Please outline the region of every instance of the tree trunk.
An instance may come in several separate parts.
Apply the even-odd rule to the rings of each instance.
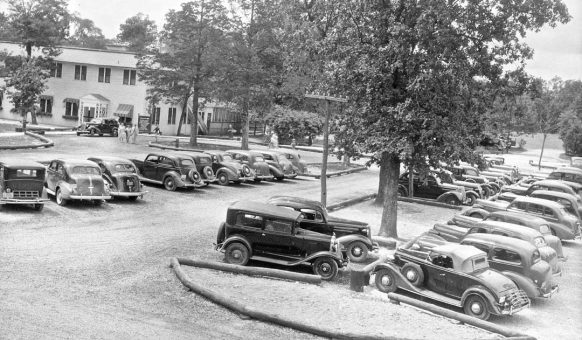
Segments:
[[[247,111],[243,113],[244,122],[243,126],[242,131],[241,150],[249,150],[249,135],[250,117],[248,111],[248,107],[245,105],[244,111]]]
[[[378,235],[381,236],[397,238],[398,237],[397,230],[397,198],[398,180],[400,168],[400,160],[396,153],[389,153],[387,157],[383,158],[381,166],[386,168],[387,177],[383,195],[384,195],[383,209],[380,229]]]
[[[193,116],[190,120],[191,133],[190,138],[190,146],[197,146],[198,126],[198,121],[199,99],[200,91],[198,85],[194,85],[194,89],[192,98],[193,98],[192,112]]]
[[[413,166],[411,165],[408,170],[409,185],[408,190],[408,197],[412,198],[414,195],[414,175]]]
[[[183,101],[181,113],[178,125],[177,134],[178,137],[181,133],[182,123],[184,121],[187,114],[187,107],[189,96],[189,95],[183,99]]]
[[[543,139],[541,151],[539,160],[538,165],[538,170],[541,170],[541,163],[544,150],[545,144],[546,139],[547,135],[545,132],[543,135]]]
[[[31,114],[31,123],[32,125],[36,125],[38,124],[37,121],[36,111],[34,107],[33,106],[30,110]]]
[[[387,175],[388,168],[382,165],[386,162],[383,161],[389,156],[389,152],[382,152],[381,157],[380,163],[381,163],[380,169],[379,180],[379,187],[377,192],[377,196],[375,200],[375,204],[379,205],[384,203],[384,189],[386,185]]]

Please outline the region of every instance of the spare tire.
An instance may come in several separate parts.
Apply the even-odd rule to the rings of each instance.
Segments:
[[[201,182],[201,176],[199,172],[194,169],[191,169],[188,175],[189,178],[192,182],[197,183]]]
[[[246,177],[250,177],[252,174],[251,170],[249,166],[245,164],[243,164],[242,167],[242,171],[244,176]]]
[[[202,171],[206,179],[210,179],[214,178],[214,173],[211,167],[209,166],[205,166]]]

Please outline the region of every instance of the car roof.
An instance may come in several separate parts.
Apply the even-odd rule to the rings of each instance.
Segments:
[[[543,206],[552,207],[556,209],[558,209],[562,207],[559,203],[539,198],[532,197],[526,196],[517,196],[512,203],[515,202],[525,202],[538,204]]]
[[[473,227],[482,227],[497,228],[509,232],[513,232],[517,234],[521,234],[528,237],[533,238],[541,236],[540,232],[534,229],[524,226],[506,222],[496,221],[491,221],[486,220],[478,222]]]
[[[574,167],[565,166],[556,169],[549,174],[556,173],[565,173],[582,175],[582,169]]]
[[[448,243],[443,245],[439,245],[431,249],[431,254],[437,253],[437,254],[450,256],[453,260],[454,263],[461,262],[466,260],[475,256],[484,256],[485,254],[484,252],[472,246],[464,245],[453,243]]]
[[[501,247],[516,251],[517,252],[525,250],[529,253],[533,253],[537,248],[530,243],[524,240],[508,237],[501,235],[492,234],[474,233],[476,234],[471,234],[464,238],[461,242],[470,241],[474,241],[478,243],[488,243],[498,247]]]
[[[229,210],[240,210],[247,211],[251,213],[257,213],[262,215],[266,215],[293,220],[297,220],[301,216],[301,212],[278,206],[270,204],[254,201],[238,201],[229,206]]]
[[[494,216],[507,216],[511,218],[525,222],[529,224],[536,224],[540,225],[543,224],[547,224],[547,221],[540,217],[530,215],[530,214],[520,212],[506,211],[494,211],[496,212],[491,212],[489,216],[493,215]],[[543,191],[546,192],[548,191]]]
[[[234,149],[230,149],[225,152],[228,152],[237,153],[246,155],[250,155],[250,154],[249,150],[240,150]]]
[[[576,197],[573,195],[569,193],[561,192],[557,191],[541,190],[535,190],[529,195],[534,196],[538,195],[547,196],[551,196],[559,198],[562,198],[574,201],[576,201]]]
[[[0,160],[0,165],[1,163],[4,167],[11,168],[16,168],[37,169],[45,169],[46,167],[42,164],[38,162],[30,160],[23,159],[17,158],[3,158],[1,159]]]
[[[209,158],[211,155],[203,151],[185,151],[185,155],[198,159],[202,157]]]
[[[281,196],[272,196],[266,201],[271,204],[275,204],[279,205],[279,204],[290,207],[299,209],[302,208],[312,208],[315,206],[321,209],[321,210],[325,210],[322,204],[318,201],[303,198],[299,197],[291,196],[279,195]]]
[[[163,153],[161,152],[152,152],[147,156],[152,155],[160,156],[177,159],[192,158],[189,154],[176,152]]]
[[[111,156],[95,156],[91,157],[88,157],[88,159],[93,159],[104,162],[105,163],[115,163],[128,164],[132,164],[134,163],[129,160],[121,157]]]
[[[84,159],[56,159],[56,161],[60,161],[61,162],[66,166],[85,166],[98,167],[97,164],[91,161]]]
[[[540,185],[544,185],[550,187],[560,188],[569,187],[568,184],[565,184],[564,181],[552,179],[542,179],[544,180],[540,180],[533,183],[531,184]]]

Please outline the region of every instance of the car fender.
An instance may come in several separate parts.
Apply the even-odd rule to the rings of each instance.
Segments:
[[[386,263],[381,263],[375,266],[371,273],[375,274],[382,269],[386,269],[393,272],[397,287],[403,289],[423,295],[418,288],[419,287],[414,286],[408,279],[407,280],[401,272],[398,266],[390,262],[384,262]]]
[[[548,224],[551,229],[555,232],[556,236],[560,239],[565,239],[567,240],[576,238],[575,237],[575,232],[561,223],[549,222]]]
[[[502,313],[497,304],[499,302],[496,301],[492,293],[488,289],[483,286],[478,286],[473,286],[467,289],[463,294],[461,298],[461,305],[465,305],[464,304],[467,298],[471,295],[476,294],[481,296],[485,298],[488,302],[488,307],[491,308],[491,312],[498,315]]]
[[[399,184],[398,187],[399,192],[401,190],[406,194],[403,196],[407,196],[409,195],[408,188],[404,185],[403,184]]]
[[[464,202],[463,196],[461,193],[454,191],[448,191],[450,192],[446,192],[439,196],[438,196],[436,200],[440,202],[444,202],[446,201],[448,197],[453,196],[457,198],[461,204]]]
[[[535,284],[531,279],[521,274],[511,271],[502,271],[501,273],[511,279],[518,287],[520,289],[526,292],[527,296],[531,299],[538,297],[540,295],[538,287]]]
[[[94,130],[96,134],[98,134],[102,133],[101,129],[97,128],[99,127],[91,126],[93,127],[89,127],[87,130],[89,133],[92,130]]]
[[[240,242],[242,243],[248,248],[249,252],[249,256],[252,256],[252,247],[250,242],[244,237],[240,235],[232,235],[234,236],[230,236],[224,240],[224,241],[221,245],[219,244],[220,248],[218,249],[222,250],[225,249],[228,245],[234,242]]]
[[[471,216],[473,214],[478,214],[482,216],[482,219],[484,219],[489,216],[490,212],[480,207],[476,207],[474,206],[463,212],[463,215],[467,216]]]
[[[373,250],[373,244],[370,239],[362,235],[354,234],[350,234],[352,235],[347,235],[337,238],[337,241],[341,244],[346,246],[351,243],[355,241],[360,241],[364,243],[368,248],[369,250]]]
[[[276,177],[283,177],[284,175],[284,174],[281,170],[276,167],[272,165],[268,164],[270,172]]]
[[[330,257],[334,259],[340,268],[341,266],[342,268],[344,260],[337,255],[336,253],[328,251],[320,251],[307,256],[305,259],[301,260],[298,264],[300,263],[311,262],[316,259],[322,257]]]
[[[544,238],[548,246],[555,250],[557,254],[558,258],[562,258],[566,257],[564,255],[561,241],[559,237],[552,235],[543,235]]]
[[[66,199],[69,199],[72,191],[71,185],[68,183],[64,181],[59,181],[55,187],[55,195],[58,189],[62,190],[61,191],[62,197]]]
[[[237,180],[239,177],[237,173],[231,169],[230,169],[226,167],[222,167],[216,171],[216,177],[217,177],[223,172],[225,172],[226,173],[229,180]]]
[[[175,182],[178,187],[181,187],[185,185],[184,181],[181,178],[180,174],[173,170],[171,170],[164,173],[164,175],[162,177],[162,182],[164,181],[166,177],[170,176],[174,177]]]

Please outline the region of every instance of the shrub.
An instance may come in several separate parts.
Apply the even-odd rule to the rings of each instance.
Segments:
[[[290,144],[294,137],[299,145],[306,139],[311,140],[316,135],[320,134],[322,132],[324,120],[319,114],[305,111],[291,110],[293,109],[278,105],[274,105],[269,113],[265,116],[265,120],[278,135],[280,144]]]

